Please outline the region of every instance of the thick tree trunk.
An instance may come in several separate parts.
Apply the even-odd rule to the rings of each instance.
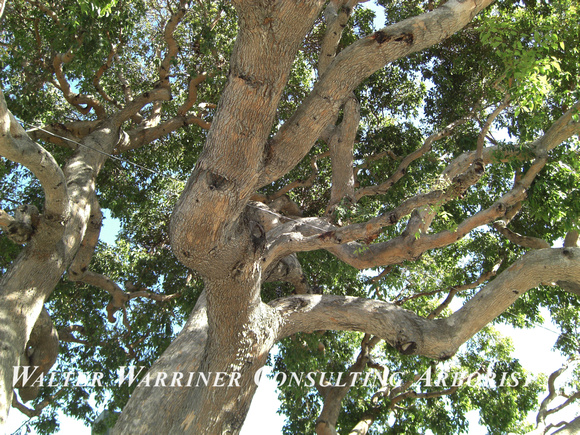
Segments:
[[[125,408],[114,429],[115,434],[179,433],[234,434],[239,432],[244,421],[257,386],[255,379],[256,372],[263,366],[279,330],[274,310],[261,303],[252,310],[247,310],[232,298],[227,309],[220,311],[217,319],[213,319],[208,308],[212,304],[204,291],[186,325],[178,337],[148,372],[151,387],[141,382]],[[233,293],[250,291],[248,287],[235,286],[232,281],[223,281],[219,285]],[[167,376],[166,387],[155,386],[157,378]],[[207,283],[207,294],[214,290],[215,283]],[[170,383],[175,377],[182,378],[180,382]],[[208,385],[202,380],[202,375],[209,379]]]
[[[152,390],[142,385],[136,390],[115,427],[115,433],[238,433],[254,392],[253,375],[263,364],[269,350],[278,336],[284,316],[262,303],[259,294],[264,264],[262,254],[266,242],[264,228],[247,213],[249,197],[262,185],[272,181],[292,168],[308,151],[359,82],[390,61],[438,42],[467,24],[477,12],[491,2],[452,2],[436,14],[424,14],[414,28],[411,20],[390,33],[380,32],[362,40],[355,50],[337,58],[330,64],[309,98],[273,139],[269,139],[279,100],[297,50],[326,2],[320,0],[267,2],[249,1],[233,1],[239,16],[240,31],[233,51],[228,82],[224,90],[202,154],[172,214],[171,229],[171,245],[176,256],[183,264],[203,275],[206,284],[207,308],[199,306],[177,341],[183,348],[172,344],[150,373],[180,371],[184,368],[205,372],[239,373],[239,388],[169,388]],[[207,341],[202,355],[196,345],[193,349],[188,340]],[[432,34],[419,29],[432,27],[438,30]],[[397,42],[402,31],[406,35],[403,42]],[[165,405],[159,397],[167,398]]]
[[[199,272],[205,279],[207,298],[207,342],[202,356],[187,365],[207,374],[221,372],[239,376],[239,387],[182,389],[169,399],[172,412],[171,423],[167,426],[162,421],[170,416],[160,412],[147,415],[135,410],[142,406],[152,410],[151,404],[137,401],[148,393],[137,391],[130,401],[115,428],[116,433],[236,433],[240,430],[256,387],[253,378],[254,373],[263,366],[276,334],[274,310],[260,301],[260,288],[262,277],[261,257],[265,244],[265,230],[245,211],[250,197],[255,191],[267,154],[266,143],[274,121],[279,100],[287,80],[294,57],[304,37],[323,7],[323,0],[297,2],[234,2],[239,15],[240,30],[232,56],[228,83],[224,90],[201,157],[173,212],[171,226],[171,244],[176,257],[185,265]],[[181,366],[176,347],[171,346],[162,359],[172,362],[163,367],[175,371]],[[197,339],[197,335],[186,329],[180,336],[180,342]]]
[[[59,198],[50,199],[54,192],[46,192],[47,202],[34,236],[11,267],[2,277],[0,283],[0,427],[5,423],[12,400],[14,367],[19,366],[32,330],[41,311],[44,303],[74,259],[86,231],[91,214],[91,207],[95,193],[95,178],[107,158],[104,154],[80,146],[64,168],[63,173],[67,188]],[[111,152],[118,139],[118,130],[109,125],[105,125],[85,139],[85,144],[94,149]],[[9,124],[12,138],[1,144],[0,152],[19,162],[11,153],[18,156],[18,151],[23,149],[19,141],[29,140],[21,127],[16,125],[13,119],[3,125]],[[42,182],[43,165],[35,166],[30,159],[31,150],[22,151],[21,162],[25,165],[30,164],[32,170]],[[64,212],[57,214],[51,213],[55,203],[59,201],[64,205],[59,208]],[[43,183],[44,190],[49,190],[47,185]],[[39,153],[43,149],[36,145]]]

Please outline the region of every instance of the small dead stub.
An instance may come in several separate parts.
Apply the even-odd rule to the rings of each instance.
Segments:
[[[414,354],[417,348],[417,344],[414,342],[397,342],[395,347],[397,351],[404,355],[410,355]]]

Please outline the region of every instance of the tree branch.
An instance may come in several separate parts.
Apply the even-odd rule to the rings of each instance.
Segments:
[[[86,345],[90,344],[85,340],[77,339],[73,334],[73,332],[78,332],[84,335],[85,331],[84,326],[78,325],[72,325],[58,330],[59,341],[64,342],[68,342],[81,344]]]
[[[348,22],[354,5],[356,5],[357,1],[341,0],[335,0],[328,3],[324,13],[324,18],[326,22],[326,31],[322,40],[319,56],[318,67],[318,73],[320,77],[332,61],[336,55],[338,44],[341,38],[343,30]]]
[[[480,133],[479,133],[477,141],[475,159],[482,158],[485,139],[491,127],[493,122],[499,115],[509,104],[511,99],[508,93],[504,98],[502,102],[488,117],[482,128]]]
[[[399,180],[404,176],[409,165],[413,162],[421,157],[428,152],[431,151],[433,143],[451,135],[456,127],[463,124],[471,118],[464,118],[451,123],[441,130],[430,135],[424,142],[422,147],[404,157],[397,169],[385,182],[375,186],[364,187],[356,191],[355,197],[357,201],[366,196],[381,194],[385,193]]]
[[[52,143],[56,145],[63,146],[75,150],[79,146],[73,142],[79,142],[85,137],[97,129],[102,121],[74,121],[66,123],[55,123],[41,127],[34,127],[26,131],[29,136],[33,141],[40,140]]]
[[[275,229],[267,236],[272,241],[268,244],[264,258],[264,264],[267,265],[271,262],[291,253],[301,251],[307,251],[325,248],[335,253],[331,248],[357,240],[368,239],[373,240],[384,227],[396,224],[402,218],[421,206],[445,203],[460,194],[479,179],[484,171],[482,165],[477,162],[464,173],[453,179],[450,186],[410,198],[391,211],[361,224],[354,224],[339,228],[334,228],[327,222],[310,218],[307,222],[306,219],[297,220]],[[331,228],[327,232],[320,233],[320,228]],[[308,222],[315,221],[316,225]],[[339,254],[339,258],[344,259]]]
[[[167,47],[167,51],[160,65],[158,70],[160,86],[169,90],[170,85],[169,83],[169,79],[171,64],[179,50],[176,40],[174,38],[174,34],[175,30],[185,15],[186,14],[189,1],[187,0],[180,0],[177,11],[172,14],[165,27],[163,36]]]
[[[500,261],[489,271],[482,274],[480,276],[475,282],[442,290],[437,290],[429,292],[418,293],[398,300],[393,303],[400,306],[408,301],[426,296],[431,296],[443,292],[448,292],[447,298],[434,310],[426,317],[429,319],[435,319],[444,309],[448,307],[456,294],[463,291],[476,288],[496,275],[499,268],[502,262]]]
[[[320,392],[323,397],[323,407],[316,423],[316,431],[317,435],[327,435],[336,434],[336,425],[341,408],[341,402],[346,396],[352,385],[345,383],[345,386],[322,386]],[[361,344],[361,349],[355,363],[350,366],[345,377],[346,379],[350,379],[350,373],[362,373],[370,360],[370,352],[381,340],[376,337],[371,337],[366,333]]]
[[[177,113],[178,116],[184,116],[193,106],[197,100],[197,88],[202,82],[206,80],[207,74],[204,73],[192,78],[191,79],[188,86],[188,97],[182,105],[178,110]]]
[[[162,295],[153,293],[144,288],[134,289],[137,291],[126,292],[116,283],[107,276],[87,270],[81,275],[72,275],[68,278],[74,281],[80,281],[106,291],[111,295],[112,299],[107,306],[108,320],[113,324],[116,320],[114,315],[118,310],[123,310],[125,314],[125,323],[127,316],[125,304],[130,300],[135,298],[142,297],[159,302],[165,302],[181,296],[179,293],[168,295]]]
[[[153,127],[139,127],[127,132],[128,137],[126,141],[122,142],[116,147],[115,151],[116,155],[129,150],[140,148],[185,126],[194,124],[204,129],[209,129],[211,124],[203,119],[193,115],[186,115],[173,118]]]
[[[555,384],[557,380],[563,373],[567,371],[571,364],[577,362],[578,358],[572,358],[565,363],[557,370],[550,374],[547,385],[548,389],[548,394],[541,403],[536,419],[536,426],[538,431],[546,431],[548,427],[546,420],[548,416],[561,410],[580,397],[580,391],[574,394],[559,406],[549,409],[550,404],[560,395],[556,390]]]
[[[343,198],[352,203],[355,199],[355,194],[354,190],[355,182],[353,169],[354,165],[353,149],[360,120],[360,106],[354,95],[351,95],[343,106],[343,118],[341,123],[335,127],[329,142],[330,154],[332,167],[331,194],[331,198],[326,210],[326,214],[330,214],[335,206],[340,203]]]
[[[72,49],[65,53],[61,53],[56,55],[53,60],[53,67],[56,79],[53,83],[62,93],[65,99],[82,114],[85,115],[89,113],[93,108],[98,119],[104,119],[107,115],[105,110],[101,103],[94,97],[90,95],[78,94],[72,92],[71,87],[66,78],[63,69],[63,64],[69,63],[74,57]]]
[[[136,115],[144,106],[150,103],[158,101],[168,101],[172,99],[169,89],[165,87],[157,87],[149,91],[143,93],[135,99],[126,104],[124,108],[112,116],[113,121],[119,125]]]
[[[13,397],[12,402],[12,406],[17,409],[28,417],[31,418],[39,416],[45,408],[60,397],[66,393],[66,389],[62,387],[57,394],[51,396],[40,403],[33,409],[27,407],[17,400],[16,394]]]
[[[23,165],[30,169],[42,186],[45,193],[44,217],[50,220],[62,223],[68,211],[68,197],[65,176],[53,156],[42,147],[30,139],[26,132],[8,109],[2,92],[0,89],[0,155],[10,160]]]
[[[112,98],[105,92],[100,83],[100,79],[104,74],[111,66],[113,61],[117,56],[118,46],[112,45],[111,50],[109,54],[105,63],[98,69],[93,78],[93,85],[99,94],[104,100],[109,102],[118,108],[121,107],[120,103]]]
[[[550,244],[544,240],[539,238],[527,236],[523,236],[517,233],[512,231],[506,227],[506,223],[502,220],[494,222],[493,227],[501,234],[505,237],[511,242],[515,244],[526,248],[537,249],[541,249],[550,248]]]
[[[91,205],[90,214],[86,231],[80,246],[69,268],[69,279],[74,281],[76,277],[82,276],[87,270],[98,242],[102,225],[103,216],[96,195],[91,198]]]
[[[316,84],[311,93],[293,115],[281,128],[269,144],[269,154],[265,169],[259,181],[259,187],[269,184],[293,168],[306,154],[338,111],[344,100],[363,80],[390,62],[433,45],[445,39],[468,24],[477,13],[489,5],[493,0],[476,1],[472,0],[463,1],[451,0],[433,11],[396,23],[359,40],[339,53]]]
[[[324,295],[304,295],[282,298],[268,303],[278,314],[281,326],[277,335],[279,339],[300,332],[309,332],[317,330],[347,330],[364,332],[382,338],[403,354],[420,355],[436,359],[445,359],[451,357],[461,345],[507,309],[523,294],[530,289],[538,286],[546,280],[555,281],[562,279],[580,283],[580,248],[563,248],[531,251],[523,256],[484,287],[459,310],[446,319],[426,319],[390,303],[360,298]]]

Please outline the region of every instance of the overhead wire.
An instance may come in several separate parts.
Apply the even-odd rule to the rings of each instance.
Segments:
[[[116,160],[133,166],[164,178],[180,183],[184,185],[185,181],[163,173],[159,171],[146,167],[142,165],[98,149],[66,137],[57,134],[38,126],[32,124],[15,117],[20,123],[29,127],[27,133],[34,130],[38,130],[50,135],[59,139],[64,140],[85,148],[96,152]],[[328,230],[303,221],[283,216],[286,222],[293,222],[313,228],[319,231],[326,231]],[[279,218],[282,216],[268,210],[248,204],[248,206],[273,215]]]

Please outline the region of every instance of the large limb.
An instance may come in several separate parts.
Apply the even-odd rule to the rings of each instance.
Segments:
[[[280,129],[271,142],[265,169],[259,180],[259,186],[264,186],[276,180],[295,166],[307,153],[336,114],[346,98],[363,80],[390,62],[436,44],[462,28],[473,19],[476,14],[493,2],[493,0],[451,0],[433,11],[394,24],[356,42],[338,54],[315,85],[311,93],[295,113]]]
[[[546,281],[568,280],[580,283],[580,248],[538,249],[527,253],[485,286],[459,310],[447,318],[428,320],[390,303],[353,297],[317,295],[300,295],[278,299],[270,303],[280,317],[282,327],[278,334],[278,339],[300,332],[311,332],[317,330],[350,330],[365,332],[382,338],[403,354],[420,355],[436,359],[446,359],[454,355],[460,346],[503,312],[527,291]]]
[[[0,155],[8,159],[26,166],[41,183],[45,191],[44,214],[56,222],[62,223],[67,213],[67,191],[64,173],[50,153],[33,141],[8,109],[2,92],[0,89]],[[61,237],[57,233],[56,238]]]
[[[331,213],[335,206],[345,199],[350,203],[354,202],[354,187],[355,183],[353,169],[354,163],[353,150],[360,117],[360,107],[355,97],[352,93],[343,106],[343,118],[340,124],[336,126],[329,126],[330,130],[328,139],[332,168],[331,198],[327,208],[327,214]],[[322,41],[319,56],[318,72],[321,77],[335,57],[342,34],[354,7],[359,2],[355,0],[341,1],[331,1],[325,9],[326,31]]]
[[[71,262],[79,247],[89,222],[91,198],[94,194],[94,181],[106,159],[106,154],[111,152],[118,139],[118,127],[106,122],[82,141],[87,147],[79,147],[61,171],[52,156],[31,140],[7,109],[3,98],[0,93],[0,119],[2,135],[0,146],[3,155],[29,167],[38,178],[45,192],[45,205],[35,232],[25,248],[0,281],[0,344],[3,356],[0,367],[0,426],[4,424],[12,396],[13,367],[19,364],[34,325],[46,300]]]
[[[130,150],[139,148],[148,144],[157,139],[164,137],[177,130],[185,126],[194,124],[204,129],[208,129],[212,125],[201,117],[192,114],[188,115],[177,116],[152,127],[140,126],[127,132],[126,139],[118,144],[115,153],[121,153]]]

